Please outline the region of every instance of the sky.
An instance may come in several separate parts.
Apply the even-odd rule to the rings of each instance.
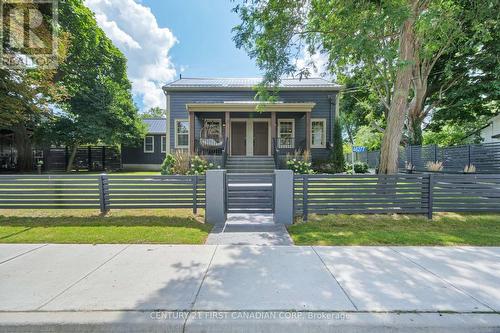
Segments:
[[[180,73],[186,77],[255,77],[261,75],[253,60],[249,58],[245,51],[237,49],[232,39],[231,29],[239,22],[238,16],[231,11],[234,2],[227,0],[86,0],[86,5],[95,13],[98,24],[118,48],[124,53],[128,60],[128,76],[132,83],[132,90],[135,102],[141,111],[157,106],[164,108],[165,100],[161,87],[166,83],[178,78]]]

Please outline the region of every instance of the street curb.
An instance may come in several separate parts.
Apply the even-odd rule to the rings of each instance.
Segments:
[[[142,331],[175,333],[179,332],[192,333],[257,332],[269,333],[328,332],[357,333],[414,332],[465,333],[500,332],[500,313],[381,313],[353,312],[306,312],[284,311],[207,311],[198,312],[165,311],[98,311],[94,312],[0,312],[0,332],[99,332],[137,332]]]

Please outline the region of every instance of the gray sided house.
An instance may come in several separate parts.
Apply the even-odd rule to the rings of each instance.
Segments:
[[[122,161],[123,169],[132,170],[151,170],[155,171],[159,170],[167,152],[166,139],[166,118],[155,118],[153,119],[145,119],[143,120],[147,127],[147,133],[141,145],[130,147],[122,147]]]
[[[333,122],[338,113],[338,93],[341,87],[335,84],[320,78],[302,79],[283,79],[280,85],[278,102],[257,104],[254,99],[256,93],[254,87],[262,80],[258,78],[182,78],[165,85],[163,89],[166,96],[166,121],[159,119],[146,120],[150,130],[148,142],[145,141],[143,147],[123,149],[123,167],[137,169],[158,168],[166,152],[172,152],[179,149],[187,150],[192,154],[203,155],[224,167],[226,159],[265,159],[274,160],[279,167],[285,155],[297,151],[309,151],[313,160],[327,159],[331,149]],[[154,152],[149,152],[150,140],[154,140]],[[167,128],[161,128],[161,124],[168,124]]]

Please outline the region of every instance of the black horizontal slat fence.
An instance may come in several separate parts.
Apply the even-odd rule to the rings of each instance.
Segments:
[[[297,214],[301,214],[305,217],[310,213],[329,214],[378,213],[428,213],[429,195],[429,178],[419,175],[369,175],[365,176],[357,175],[295,175],[295,210]]]
[[[47,175],[6,175],[0,177],[0,208],[5,209],[45,209],[49,208],[60,209],[66,208],[77,209],[99,209],[100,206],[99,177],[95,176]]]
[[[309,213],[328,214],[362,214],[385,213],[425,214],[431,219],[434,211],[439,212],[500,212],[500,175],[475,175],[423,174],[419,175],[411,174],[400,174],[396,175],[294,175],[294,210],[296,215],[302,215],[305,221]]]
[[[474,165],[477,173],[486,174],[495,174],[500,172],[500,143],[485,143],[483,144],[476,144],[444,147],[440,147],[436,145],[414,146],[409,146],[400,149],[398,162],[399,168],[404,170],[407,165],[411,164],[415,171],[423,172],[427,171],[427,164],[430,162],[443,162],[443,173],[463,173],[466,166],[470,165]],[[372,151],[368,152],[354,153],[354,160],[367,163],[370,168],[377,168],[379,163],[380,151]],[[345,154],[346,161],[351,162],[351,154]]]
[[[65,208],[76,209],[99,209],[104,212],[110,209],[163,208],[192,208],[196,214],[197,209],[205,207],[205,176],[141,176],[119,175],[56,175],[52,176],[44,175],[19,175],[10,175],[8,176],[0,176],[0,209],[61,209]]]
[[[440,212],[500,212],[500,175],[496,174],[494,175],[434,175],[433,190],[433,210]]]
[[[107,192],[108,207],[111,209],[116,208],[120,209],[131,208],[192,208],[195,210],[205,206],[205,176],[174,176],[108,176],[109,188]]]

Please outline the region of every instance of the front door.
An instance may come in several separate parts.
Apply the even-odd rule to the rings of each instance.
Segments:
[[[253,155],[263,155],[268,156],[268,122],[253,122]]]
[[[235,121],[231,123],[231,155],[246,155],[246,122],[242,121]]]

